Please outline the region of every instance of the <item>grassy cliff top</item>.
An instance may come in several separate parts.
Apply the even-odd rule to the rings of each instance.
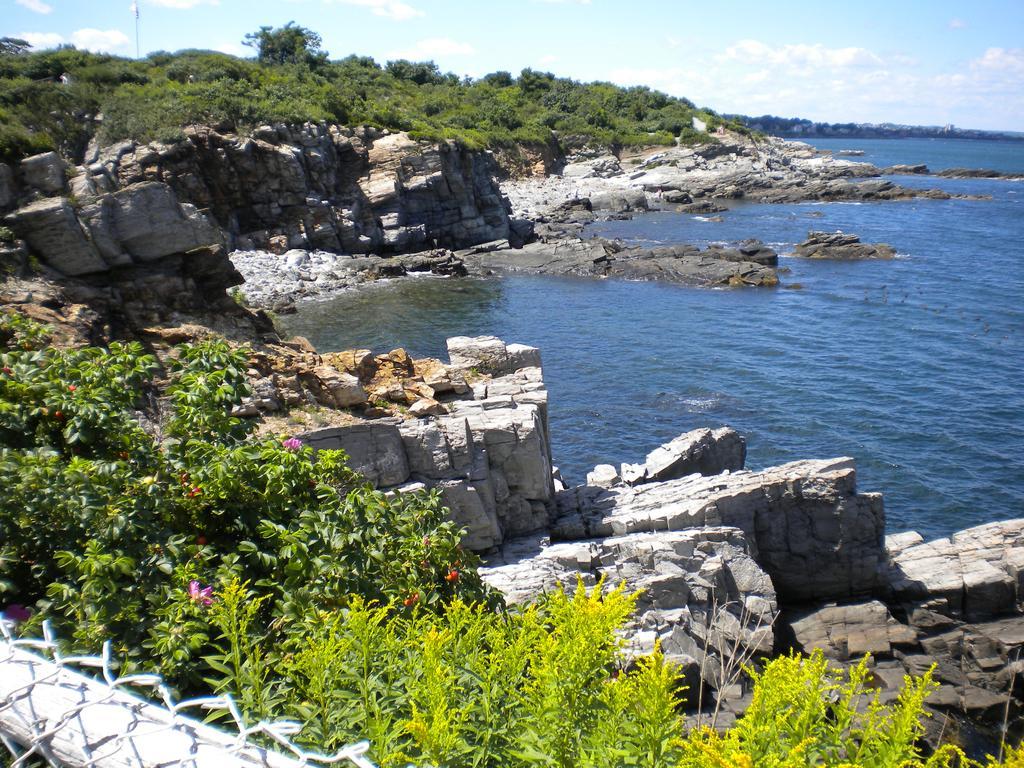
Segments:
[[[507,146],[520,143],[587,142],[611,146],[652,145],[704,141],[709,137],[692,129],[692,117],[697,117],[713,129],[722,124],[747,131],[692,102],[643,87],[624,88],[603,82],[583,83],[526,68],[517,76],[500,71],[475,80],[440,71],[432,62],[391,61],[382,66],[369,57],[352,56],[332,61],[323,54],[300,61],[270,62],[264,54],[250,60],[210,51],[156,52],[139,61],[67,48],[31,53],[10,45],[0,56],[0,162],[53,148],[78,161],[94,134],[106,143],[123,139],[174,141],[189,124],[211,124],[242,131],[264,123],[330,122],[404,130],[416,138],[428,140],[454,139],[474,148]]]

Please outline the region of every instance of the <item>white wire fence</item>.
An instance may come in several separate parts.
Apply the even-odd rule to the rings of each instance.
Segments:
[[[230,696],[207,697],[178,701],[160,676],[149,674],[118,676],[113,669],[109,640],[100,656],[62,656],[49,625],[44,623],[43,638],[16,639],[10,624],[0,618],[0,751],[0,765],[4,764],[4,746],[11,756],[6,764],[14,768],[41,763],[78,768],[256,768],[292,768],[347,763],[363,768],[375,768],[367,756],[368,742],[354,743],[329,756],[307,752],[291,741],[303,726],[293,721],[247,723]],[[183,712],[221,711],[229,714],[229,730],[218,729],[187,716]],[[148,691],[148,699],[137,694],[140,689]]]

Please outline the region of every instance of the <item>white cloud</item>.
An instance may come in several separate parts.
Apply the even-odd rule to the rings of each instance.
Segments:
[[[797,69],[806,67],[842,69],[854,67],[877,66],[883,63],[879,56],[867,49],[858,47],[828,48],[821,44],[790,44],[774,47],[756,40],[742,40],[727,48],[720,58],[735,61],[750,61]]]
[[[429,38],[420,41],[405,49],[391,52],[387,57],[395,59],[406,59],[416,61],[432,60],[441,57],[467,55],[475,53],[473,46],[468,43],[459,42],[448,38]]]
[[[982,56],[970,62],[971,69],[978,71],[1002,71],[1024,75],[1024,48],[1007,49],[995,47],[997,48],[988,48]]]
[[[736,42],[716,52],[684,57],[669,49],[667,65],[612,69],[602,76],[621,85],[646,85],[724,112],[757,115],[766,113],[834,122],[893,122],[911,124],[954,124],[966,127],[1021,130],[1024,126],[1024,48],[990,48],[979,52],[973,60],[958,62],[938,71],[930,70],[922,61],[897,51],[882,56],[866,48],[848,47],[829,48],[817,43],[774,45],[751,39]]]
[[[539,63],[544,65],[556,63],[560,60],[558,56],[550,54],[540,56]]]
[[[34,12],[42,14],[50,14],[54,8],[41,0],[15,0],[18,4]]]
[[[23,32],[13,36],[19,39],[24,40],[30,44],[32,48],[39,50],[54,48],[66,42],[62,35],[55,33],[45,33]]]
[[[949,28],[954,30],[967,28],[968,24],[963,20],[959,18],[954,18],[949,21],[948,26]]]
[[[372,10],[373,14],[399,21],[403,21],[422,16],[424,12],[398,0],[325,0],[326,3],[337,2],[348,5],[368,8]]]
[[[199,5],[204,4],[219,5],[219,0],[146,0],[147,4],[163,7],[177,9],[190,9]]]
[[[90,28],[84,28],[71,33],[71,41],[76,47],[98,52],[110,52],[127,46],[130,42],[128,36],[118,30],[102,30]]]

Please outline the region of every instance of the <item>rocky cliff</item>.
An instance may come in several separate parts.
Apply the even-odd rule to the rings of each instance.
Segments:
[[[425,144],[371,129],[307,124],[301,127],[263,126],[248,136],[222,134],[210,128],[189,128],[183,141],[173,144],[124,142],[106,147],[90,147],[83,165],[71,166],[53,152],[26,158],[15,168],[0,164],[0,216],[20,242],[0,244],[0,260],[17,269],[33,256],[45,272],[75,289],[82,301],[90,301],[85,285],[92,286],[137,325],[176,321],[175,316],[215,309],[231,314],[224,290],[244,281],[225,255],[231,248],[260,248],[281,254],[290,249],[312,249],[377,256],[442,247],[463,247],[493,240],[516,241],[518,229],[511,227],[508,204],[494,181],[494,162],[489,153],[465,150],[454,143]],[[377,258],[352,260],[352,268],[374,277],[396,271],[423,269],[457,274],[462,266],[445,251],[434,251],[414,263],[376,270]]]
[[[744,469],[745,441],[730,428],[694,430],[652,451],[643,464],[599,465],[581,487],[565,488],[553,474],[547,440],[546,402],[537,351],[481,337],[449,341],[453,371],[489,371],[494,377],[473,384],[473,394],[448,403],[446,415],[391,425],[393,451],[361,450],[379,468],[386,454],[400,459],[389,482],[442,487],[458,521],[469,528],[468,544],[484,554],[483,578],[513,602],[530,600],[561,585],[592,584],[602,577],[643,592],[626,640],[635,651],[649,651],[657,644],[681,666],[689,686],[690,705],[718,706],[723,726],[746,708],[750,696],[737,662],[796,649],[807,652],[819,647],[838,664],[869,654],[875,682],[885,702],[897,696],[905,673],[921,674],[934,664],[939,688],[930,705],[970,739],[996,739],[1004,711],[1015,724],[1021,710],[1014,683],[1024,642],[1024,520],[987,524],[929,543],[913,532],[886,537],[881,494],[858,492],[853,459],[801,461],[754,471]],[[331,444],[351,447],[363,440],[334,434]]]
[[[385,134],[374,129],[307,124],[302,126],[262,126],[248,136],[219,133],[211,128],[187,129],[184,141],[173,145],[122,143],[92,151],[71,180],[72,192],[81,199],[146,181],[166,184],[181,200],[202,209],[217,224],[233,247],[280,250],[303,248],[352,253],[390,253],[411,251],[431,246],[459,247],[509,237],[508,207],[493,180],[493,161],[488,153],[465,150],[454,143],[420,144],[401,134]]]

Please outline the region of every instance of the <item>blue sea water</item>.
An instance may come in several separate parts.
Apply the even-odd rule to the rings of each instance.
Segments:
[[[1024,514],[1024,183],[998,180],[951,180],[901,177],[899,181],[972,194],[991,194],[993,199],[780,205],[737,204],[718,223],[668,211],[595,226],[592,232],[642,243],[732,241],[757,236],[785,253],[811,229],[842,230],[896,246],[900,257],[892,261],[838,263],[782,258],[784,289],[705,290],[663,284],[538,277],[512,277],[490,280],[406,279],[302,305],[298,314],[283,319],[287,331],[307,336],[323,351],[362,346],[384,351],[402,345],[415,354],[443,356],[447,336],[488,334],[541,347],[550,396],[553,455],[570,481],[580,481],[596,462],[638,461],[657,444],[691,428],[729,424],[748,437],[748,465],[757,468],[795,459],[847,455],[857,458],[859,489],[884,493],[889,531],[914,529],[932,537],[978,523]],[[986,142],[907,140],[901,155],[901,140],[886,140],[896,162],[935,162]],[[989,152],[955,164],[1024,171],[1024,144],[994,142]]]
[[[930,138],[878,139],[816,138],[804,140],[817,148],[838,153],[842,150],[861,150],[865,155],[846,158],[850,160],[868,162],[880,167],[885,167],[900,164],[926,164],[932,172],[950,168],[982,168],[1014,173],[1024,173],[1024,140],[958,140]]]

